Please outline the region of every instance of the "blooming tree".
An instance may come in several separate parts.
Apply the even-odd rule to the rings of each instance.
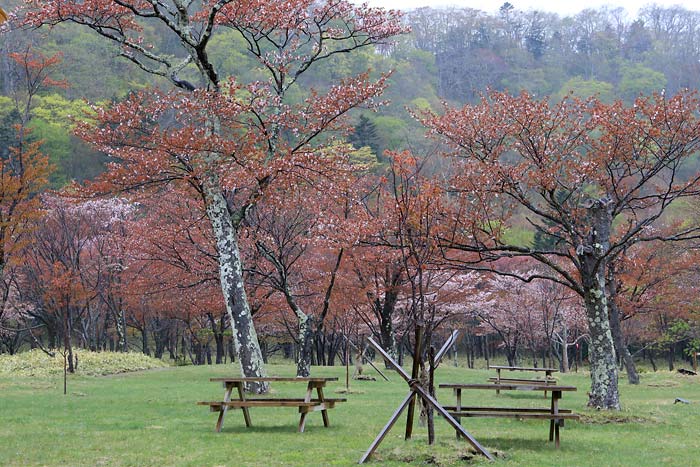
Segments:
[[[618,375],[615,352],[608,316],[608,302],[605,290],[607,265],[635,243],[687,239],[697,236],[696,226],[680,224],[672,231],[662,235],[650,229],[674,200],[698,195],[700,187],[700,173],[681,178],[681,170],[700,146],[699,100],[696,94],[687,92],[670,97],[662,95],[637,99],[633,106],[627,107],[620,102],[608,105],[592,99],[584,101],[570,98],[555,104],[535,99],[526,93],[515,96],[495,92],[478,103],[458,109],[446,108],[442,116],[426,111],[418,117],[434,136],[449,145],[448,155],[453,163],[448,189],[459,202],[453,215],[451,232],[444,235],[443,244],[448,251],[477,253],[476,261],[491,261],[494,269],[501,272],[494,261],[504,256],[527,256],[547,267],[545,272],[521,277],[526,280],[541,278],[558,282],[576,292],[585,303],[590,335],[591,389],[588,405],[609,409],[619,409]],[[503,236],[515,211],[522,212],[543,240],[537,245],[515,244]],[[455,262],[474,267],[475,262],[454,256]]]
[[[368,74],[350,77],[325,90],[310,90],[308,98],[296,101],[287,93],[293,85],[301,84],[304,72],[338,54],[373,46],[404,30],[395,12],[354,5],[346,1],[297,0],[282,2],[268,0],[184,2],[180,0],[139,2],[119,0],[57,1],[27,0],[26,23],[37,26],[71,21],[88,27],[120,47],[121,55],[144,71],[167,79],[182,93],[140,93],[113,108],[99,112],[97,128],[82,128],[81,135],[118,160],[103,178],[104,185],[92,187],[98,191],[132,190],[172,183],[185,183],[201,198],[215,237],[219,263],[220,281],[243,374],[251,376],[264,374],[264,366],[244,285],[239,232],[252,207],[283,172],[313,169],[314,154],[328,141],[320,136],[343,128],[342,117],[353,108],[370,103],[384,89],[385,78],[371,79]],[[236,31],[244,40],[247,53],[258,61],[267,78],[244,87],[222,77],[208,51],[211,40],[219,31]],[[156,44],[147,44],[142,35],[143,23],[160,28],[180,46],[175,56],[160,52]]]

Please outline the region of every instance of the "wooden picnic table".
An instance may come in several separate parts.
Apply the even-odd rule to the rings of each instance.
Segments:
[[[298,407],[300,418],[298,426],[298,432],[304,431],[307,416],[309,412],[321,411],[325,428],[329,426],[329,421],[327,410],[334,408],[336,403],[347,401],[343,398],[337,398],[329,399],[324,396],[323,389],[329,381],[338,381],[337,377],[235,377],[231,378],[211,378],[210,381],[223,383],[225,390],[223,401],[201,401],[196,404],[209,406],[212,412],[220,412],[216,425],[216,431],[220,432],[223,425],[224,418],[229,408],[238,408],[242,410],[246,427],[252,426],[249,409],[253,407]],[[306,383],[306,392],[304,398],[286,398],[264,397],[248,398],[245,393],[245,384],[253,382],[272,382],[295,383]],[[234,388],[236,391],[237,398],[232,398]],[[314,389],[318,397],[312,398]]]
[[[559,448],[559,428],[564,425],[564,419],[578,419],[579,417],[570,410],[560,409],[559,404],[563,392],[577,391],[576,387],[572,386],[529,384],[525,383],[501,384],[476,384],[447,383],[438,385],[442,388],[453,389],[457,404],[453,406],[443,406],[451,415],[461,423],[461,417],[509,417],[516,418],[549,419],[550,423],[549,441],[555,441],[555,446]],[[467,406],[462,405],[462,390],[496,390],[497,392],[509,390],[520,391],[551,391],[551,403],[549,408],[530,408]]]

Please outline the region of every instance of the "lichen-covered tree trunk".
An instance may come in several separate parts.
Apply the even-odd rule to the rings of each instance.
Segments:
[[[239,361],[242,374],[247,377],[261,377],[266,375],[263,358],[253,321],[252,314],[244,287],[243,266],[238,243],[238,232],[233,224],[227,203],[220,188],[218,177],[211,170],[203,181],[203,189],[207,215],[210,221],[216,241],[219,262],[220,282],[233,333],[233,340],[235,352]],[[249,385],[247,389],[252,392],[261,393],[267,392],[269,384],[256,383]]]
[[[615,350],[610,325],[606,292],[606,260],[610,247],[610,238],[612,226],[612,216],[608,209],[609,202],[605,200],[591,200],[589,208],[590,231],[587,237],[577,251],[579,262],[583,293],[590,338],[589,354],[591,377],[591,389],[589,393],[589,406],[602,409],[619,410],[618,374]]]
[[[615,348],[609,323],[607,300],[604,287],[604,280],[602,273],[598,273],[589,285],[583,280],[586,287],[584,300],[586,308],[590,338],[589,353],[591,377],[591,387],[588,405],[597,408],[619,410],[618,375]]]
[[[310,372],[313,349],[313,328],[313,318],[304,314],[297,314],[299,328],[298,332],[299,346],[299,354],[297,364],[297,368],[296,377],[310,377]]]

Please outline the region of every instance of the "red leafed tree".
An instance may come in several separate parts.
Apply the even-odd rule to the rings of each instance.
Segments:
[[[295,339],[298,344],[297,376],[309,376],[315,341],[318,362],[326,361],[322,342],[326,320],[331,310],[331,300],[345,251],[357,241],[362,223],[357,212],[358,202],[355,185],[363,169],[348,162],[344,168],[334,156],[332,159],[319,158],[313,178],[291,180],[283,191],[271,189],[262,207],[251,214],[249,231],[254,241],[256,250],[262,261],[256,262],[254,269],[260,283],[282,295],[287,306],[295,316],[297,332]],[[332,151],[342,151],[343,147],[336,147]]]
[[[264,365],[243,283],[243,268],[239,246],[239,229],[250,211],[282,171],[308,169],[319,146],[328,140],[319,136],[343,128],[342,116],[353,108],[369,103],[384,88],[384,77],[374,82],[366,74],[349,78],[324,91],[312,91],[307,99],[293,104],[286,94],[292,85],[299,83],[305,72],[333,55],[373,46],[404,30],[395,12],[356,6],[346,1],[296,0],[282,3],[270,0],[183,2],[176,0],[171,4],[115,0],[59,1],[28,0],[25,22],[37,26],[69,21],[87,26],[120,47],[121,55],[148,73],[164,77],[185,93],[160,95],[141,94],[99,115],[100,129],[83,130],[82,135],[121,162],[112,166],[101,188],[130,190],[166,183],[187,183],[202,200],[216,240],[222,290],[232,326],[243,375],[264,375]],[[208,53],[209,44],[216,32],[229,29],[240,33],[247,45],[245,52],[258,59],[268,79],[251,84],[244,90],[224,81]],[[157,27],[181,46],[177,54],[161,54],[141,37],[142,23]],[[177,125],[168,125],[165,117],[173,115]]]
[[[0,148],[0,326],[2,326],[7,301],[16,280],[17,268],[22,262],[21,252],[30,240],[33,222],[40,214],[40,203],[38,195],[47,186],[50,169],[47,157],[41,153],[41,141],[31,141],[29,126],[32,115],[34,97],[48,86],[63,85],[49,77],[52,67],[60,61],[60,56],[46,57],[27,48],[23,53],[13,53],[9,55],[15,63],[17,78],[12,96],[15,103],[14,115],[19,123],[10,130],[15,133],[7,146]]]
[[[673,243],[664,245],[646,244],[637,244],[611,265],[614,274],[609,274],[607,285],[610,298],[611,324],[613,328],[613,337],[620,342],[616,347],[623,349],[622,357],[625,364],[629,382],[635,384],[639,382],[639,376],[627,346],[628,341],[635,340],[638,346],[667,351],[669,369],[673,369],[673,362],[677,341],[664,335],[674,323],[680,320],[692,321],[696,303],[696,294],[686,292],[692,290],[697,280],[697,250],[686,245]]]
[[[504,256],[527,256],[547,267],[546,272],[523,277],[526,281],[541,278],[561,283],[576,292],[585,303],[590,336],[591,387],[588,405],[608,409],[619,409],[618,375],[615,352],[608,315],[609,310],[605,287],[607,264],[635,243],[687,239],[697,235],[695,226],[680,226],[666,236],[649,230],[674,200],[697,195],[700,187],[700,173],[681,177],[681,171],[700,145],[699,104],[697,94],[684,93],[668,98],[663,95],[639,99],[629,108],[619,102],[608,106],[595,100],[566,99],[557,104],[535,99],[525,93],[518,96],[494,93],[479,103],[459,109],[445,109],[443,116],[425,112],[420,118],[435,137],[450,144],[452,167],[449,188],[459,202],[453,221],[452,232],[444,236],[443,242],[448,251],[477,253],[480,261],[492,261],[492,269],[499,270],[494,260]],[[525,216],[543,239],[536,245],[511,244],[502,236],[514,211]]]

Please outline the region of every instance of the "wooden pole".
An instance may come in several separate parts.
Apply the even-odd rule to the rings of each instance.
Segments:
[[[348,340],[347,336],[344,336],[346,341],[345,351],[346,355],[345,355],[346,377],[346,392],[349,393],[349,349],[348,344],[349,340]]]
[[[421,357],[422,336],[423,326],[417,324],[415,330],[415,346],[413,354],[413,362],[411,378],[412,381],[416,381],[419,376]],[[414,396],[410,401],[408,408],[405,436],[405,440],[411,439],[414,419],[415,407],[416,400]]]

